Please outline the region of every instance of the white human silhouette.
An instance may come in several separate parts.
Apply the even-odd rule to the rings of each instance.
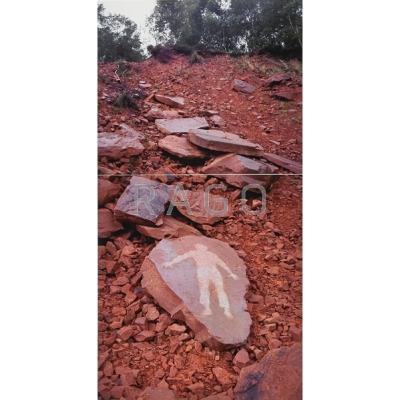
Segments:
[[[230,308],[229,300],[225,291],[224,286],[223,279],[217,267],[218,265],[227,272],[230,278],[237,280],[238,276],[232,272],[226,264],[214,253],[209,251],[206,245],[199,244],[195,244],[195,250],[189,251],[184,254],[179,255],[169,262],[164,263],[164,266],[168,268],[175,264],[188,259],[193,259],[196,265],[196,273],[199,285],[200,293],[200,302],[204,308],[203,315],[208,316],[212,314],[210,306],[210,285],[213,284],[216,290],[220,307],[224,309],[224,313],[227,318],[233,318]]]

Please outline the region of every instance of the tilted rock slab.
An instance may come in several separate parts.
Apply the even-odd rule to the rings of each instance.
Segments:
[[[264,158],[270,162],[281,167],[290,171],[296,174],[302,174],[302,164],[300,163],[272,153],[264,153],[263,158]]]
[[[223,196],[214,194],[200,190],[196,191],[184,190],[177,190],[172,197],[171,202],[178,210],[183,215],[189,219],[199,224],[212,225],[230,216],[232,211],[229,199]]]
[[[235,79],[233,83],[233,89],[239,92],[245,93],[248,94],[252,94],[256,89],[256,87],[244,81],[237,79]]]
[[[162,225],[164,212],[172,194],[173,187],[162,183],[134,175],[131,179],[130,184],[125,190],[119,199],[115,207],[114,212],[117,218],[121,221],[150,226],[158,226]]]
[[[291,76],[289,74],[285,73],[278,73],[271,76],[271,77],[267,79],[265,83],[266,87],[272,87],[288,81],[291,80]]]
[[[252,365],[241,370],[238,382],[235,388],[235,400],[302,400],[302,348],[298,343],[290,347],[284,347],[270,352],[258,363]]]
[[[142,285],[154,298],[174,318],[184,320],[195,334],[198,341],[203,342],[214,348],[234,347],[244,343],[249,335],[251,322],[245,299],[246,290],[249,284],[246,274],[246,267],[233,248],[221,241],[201,236],[186,236],[178,239],[164,239],[153,249],[142,265],[143,280]]]
[[[113,183],[108,180],[104,179],[99,179],[98,182],[98,204],[100,207],[113,200],[120,193],[121,189],[120,185],[116,184]]]
[[[181,136],[169,135],[162,139],[158,142],[158,146],[165,151],[177,157],[187,159],[203,159],[207,157],[208,153],[202,149],[196,146],[189,142],[186,136]]]
[[[123,227],[116,219],[112,211],[108,209],[103,208],[98,210],[98,237],[102,239],[108,238],[114,233],[119,231],[123,229]]]
[[[164,119],[156,119],[155,123],[158,129],[162,132],[168,134],[172,134],[187,133],[191,129],[204,128],[208,128],[209,125],[206,119],[202,117],[196,117],[192,118],[186,118]]]
[[[116,160],[121,159],[119,158],[129,157],[141,154],[145,150],[139,139],[141,135],[139,132],[134,133],[126,131],[121,132],[117,132],[113,133],[101,132],[98,135],[98,157],[107,157],[111,159]]]
[[[278,168],[269,164],[254,160],[240,155],[233,154],[229,154],[218,157],[213,161],[202,169],[203,173],[225,180],[229,184],[238,188],[242,188],[248,185],[260,185],[264,187],[269,188],[274,181],[278,178],[275,174],[278,172]],[[248,189],[250,190],[257,191],[257,189]]]
[[[243,155],[256,156],[263,156],[263,149],[260,145],[241,138],[235,134],[217,130],[189,129],[188,138],[190,142],[198,146],[211,150],[227,153],[235,153]]]
[[[292,91],[284,90],[282,90],[271,94],[271,98],[272,97],[278,100],[285,101],[293,101],[295,98],[295,93]]]
[[[161,240],[165,238],[176,238],[191,235],[202,235],[198,230],[191,226],[180,221],[173,217],[169,216],[165,216],[163,219],[163,224],[159,227],[152,227],[140,225],[136,225],[137,231],[143,235],[153,238],[157,240]]]
[[[175,97],[156,94],[155,95],[155,100],[171,107],[183,108],[185,104],[185,102],[184,98],[176,96]]]

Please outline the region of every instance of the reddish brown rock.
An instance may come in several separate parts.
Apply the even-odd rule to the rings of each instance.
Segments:
[[[110,202],[115,199],[115,197],[119,194],[121,189],[120,185],[116,184],[113,183],[105,179],[99,179],[98,184],[98,205],[101,207],[109,202]]]
[[[121,339],[125,341],[129,339],[133,334],[135,330],[134,329],[132,326],[126,326],[119,329],[118,334],[118,335]]]
[[[113,386],[110,390],[110,392],[109,392],[112,399],[121,399],[123,395],[125,388],[122,386]]]
[[[229,396],[226,394],[215,394],[217,395],[212,395],[205,398],[202,400],[233,400],[233,397]]]
[[[210,117],[214,116],[219,114],[219,112],[215,110],[203,110],[201,114],[202,115],[204,115]]]
[[[154,96],[156,101],[163,104],[170,106],[170,107],[183,108],[185,104],[185,102],[184,98],[176,96],[175,97],[167,96],[157,94]]]
[[[154,338],[155,334],[153,331],[145,330],[143,331],[142,331],[136,335],[135,334],[135,339],[137,342],[141,342],[148,341]]]
[[[289,74],[285,73],[278,73],[273,75],[269,78],[267,80],[265,83],[266,87],[272,87],[279,84],[289,81],[291,78],[291,76]]]
[[[220,367],[216,367],[212,369],[212,371],[218,382],[222,385],[227,385],[231,384],[232,380],[232,377],[230,373],[226,370]]]
[[[124,157],[129,157],[141,154],[145,150],[139,139],[140,135],[138,132],[133,133],[128,131],[114,133],[100,132],[98,136],[98,153],[99,157],[107,157],[114,160],[117,160]]]
[[[105,209],[98,209],[98,237],[103,239],[110,237],[114,233],[120,231],[123,227],[116,219],[112,211]]]
[[[185,159],[203,159],[208,156],[207,152],[189,142],[186,136],[180,136],[169,135],[159,141],[158,146],[165,151],[177,157]]]
[[[235,134],[217,130],[190,129],[189,131],[188,138],[191,143],[206,149],[228,153],[234,153],[253,156],[263,156],[263,149],[260,145],[241,138]]]
[[[296,344],[289,348],[285,347],[270,352],[258,363],[241,370],[238,382],[235,388],[235,400],[302,400],[302,350],[300,345]]]
[[[302,167],[301,163],[294,161],[278,155],[271,153],[264,153],[263,158],[264,158],[270,162],[281,167],[290,171],[296,174],[302,174]]]
[[[147,311],[145,316],[148,321],[154,321],[158,319],[160,315],[160,314],[156,307],[154,306],[150,306]]]
[[[157,128],[162,132],[168,134],[188,133],[189,129],[207,128],[209,127],[208,123],[206,119],[202,117],[195,117],[193,118],[186,118],[164,119],[157,119],[155,122]]]
[[[186,327],[183,325],[176,324],[172,324],[166,329],[165,334],[168,335],[178,335],[183,333],[186,331]]]
[[[200,191],[177,190],[171,202],[177,208],[180,213],[196,223],[203,225],[212,225],[231,215],[231,207],[228,199],[220,195],[215,195],[205,191],[199,190]]]
[[[163,215],[170,198],[170,192],[172,188],[162,183],[134,175],[131,179],[130,184],[125,190],[119,199],[115,207],[114,212],[117,218],[122,221],[132,222],[132,223],[150,226],[160,226],[163,222]]]
[[[170,390],[166,388],[146,388],[142,393],[138,399],[145,400],[176,400],[174,393]]]
[[[170,216],[165,216],[163,219],[163,224],[159,227],[152,227],[137,225],[136,228],[140,233],[146,236],[153,238],[157,240],[161,240],[165,238],[176,238],[185,236],[190,235],[202,235],[199,231],[193,227],[178,220]]]
[[[260,185],[268,188],[277,178],[278,168],[272,165],[259,161],[254,160],[240,155],[232,154],[228,154],[217,158],[201,170],[204,173],[224,180],[229,184],[238,188],[242,188],[248,185]]]
[[[132,137],[132,138],[143,139],[143,134],[140,132],[131,127],[125,123],[123,123],[119,125],[120,132],[121,132],[125,135]]]
[[[284,90],[276,92],[270,95],[277,100],[286,101],[293,101],[295,97],[294,93],[290,91],[287,90],[283,91]]]
[[[172,110],[161,110],[161,109],[157,107],[153,107],[143,116],[150,121],[153,121],[157,119],[169,119],[178,118],[180,114],[176,111]]]
[[[256,87],[244,81],[237,79],[235,79],[233,83],[233,89],[239,92],[245,93],[248,94],[253,94],[256,89]]]
[[[241,349],[236,355],[233,360],[233,364],[241,368],[247,365],[250,361],[249,355],[246,349]]]
[[[250,316],[246,310],[245,294],[248,283],[245,264],[228,244],[215,239],[207,238],[203,236],[188,236],[172,240],[164,239],[156,246],[145,260],[142,266],[143,279],[142,285],[160,305],[171,314],[174,319],[184,320],[194,332],[199,342],[206,342],[209,346],[219,348],[236,346],[245,342],[249,334],[251,322]]]

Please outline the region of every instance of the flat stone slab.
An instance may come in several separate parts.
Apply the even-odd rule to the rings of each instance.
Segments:
[[[164,119],[158,119],[154,122],[159,130],[164,133],[169,134],[188,133],[189,129],[206,128],[210,127],[207,121],[204,117],[196,117],[192,118],[186,118]]]
[[[108,209],[98,209],[98,237],[103,239],[110,237],[114,233],[120,231],[123,227],[116,219],[112,211]]]
[[[184,98],[177,96],[167,96],[156,94],[155,94],[154,99],[155,97],[155,100],[163,104],[170,106],[170,107],[183,108],[185,104],[185,102]]]
[[[231,207],[228,199],[220,195],[215,195],[201,190],[197,191],[183,190],[177,190],[170,202],[177,208],[180,213],[189,219],[199,224],[206,225],[212,225],[230,216],[231,214]]]
[[[235,153],[243,155],[258,156],[263,156],[263,149],[260,145],[244,139],[235,134],[217,130],[189,129],[188,138],[191,143],[206,149],[228,153]]]
[[[107,157],[111,159],[116,160],[122,158],[135,156],[140,154],[145,150],[139,139],[141,134],[137,132],[135,133],[131,131],[124,131],[112,133],[102,132],[98,133],[98,157]]]
[[[162,183],[134,175],[131,179],[130,184],[125,190],[119,199],[115,207],[114,212],[118,220],[138,224],[150,226],[160,226],[163,222],[163,216],[167,205],[170,199],[170,195],[172,187]]]
[[[264,158],[270,162],[281,167],[290,171],[296,174],[302,174],[302,164],[300,163],[286,158],[272,153],[264,153],[263,158]]]
[[[256,89],[256,87],[244,81],[237,79],[235,79],[233,83],[233,89],[239,92],[245,93],[248,94],[253,94]]]
[[[218,157],[213,161],[202,169],[203,173],[222,179],[229,184],[238,188],[242,188],[248,185],[260,185],[268,189],[277,178],[276,174],[279,169],[272,165],[259,161],[254,160],[240,155],[233,154],[229,154]],[[255,187],[252,191],[258,191]]]
[[[140,225],[135,225],[138,232],[145,236],[147,236],[157,240],[161,240],[165,238],[176,238],[191,235],[202,235],[198,230],[191,226],[180,221],[173,217],[169,216],[165,216],[163,219],[163,224],[159,227],[152,227]]]
[[[245,298],[246,290],[249,284],[246,274],[246,267],[233,248],[221,241],[201,236],[186,236],[178,239],[164,239],[153,249],[142,265],[143,280],[142,285],[161,306],[170,313],[173,318],[185,321],[196,335],[196,340],[203,342],[214,348],[234,347],[245,342],[250,332],[251,319],[247,309]]]
[[[290,347],[284,347],[270,352],[258,363],[242,369],[235,389],[235,400],[302,400],[302,348],[298,343]]]
[[[194,145],[188,141],[187,136],[181,136],[169,135],[159,141],[158,146],[165,151],[177,157],[187,159],[203,159],[209,156],[207,152],[200,148]]]

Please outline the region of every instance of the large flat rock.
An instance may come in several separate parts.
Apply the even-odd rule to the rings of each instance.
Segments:
[[[184,320],[194,332],[198,341],[205,342],[211,347],[220,348],[237,346],[245,342],[250,332],[251,319],[246,307],[245,294],[249,283],[246,274],[246,267],[233,248],[221,241],[201,236],[186,236],[178,239],[164,239],[153,249],[142,265],[143,280],[142,285],[164,309],[168,311],[173,318]]]
[[[278,172],[278,168],[269,164],[251,159],[240,155],[233,154],[229,154],[218,157],[213,161],[202,169],[203,173],[223,179],[229,184],[238,188],[242,188],[248,185],[260,185],[267,188],[277,179],[276,173]]]
[[[238,382],[235,388],[235,400],[302,400],[302,348],[298,343],[290,347],[284,347],[270,352],[258,363],[252,365],[241,370]]]
[[[158,146],[165,151],[177,157],[185,159],[203,159],[207,157],[208,153],[202,149],[194,145],[188,141],[187,136],[181,136],[169,135],[159,141]]]
[[[137,225],[136,228],[141,235],[147,236],[153,238],[157,240],[161,240],[165,238],[176,238],[191,235],[202,235],[199,231],[193,227],[180,221],[173,217],[169,216],[165,216],[163,219],[163,224],[158,227],[152,227],[140,225]]]
[[[155,94],[155,100],[163,104],[170,106],[170,107],[183,108],[185,104],[185,102],[184,98],[177,96],[166,96],[158,94]]]
[[[191,129],[204,128],[208,128],[209,125],[206,119],[202,117],[195,117],[191,118],[185,118],[163,119],[156,119],[155,123],[158,129],[162,132],[168,134],[172,134],[187,133]]]
[[[200,190],[196,191],[184,190],[177,190],[170,202],[177,208],[180,213],[189,219],[199,224],[212,225],[230,216],[231,214],[231,206],[228,199],[225,196],[217,195]]]
[[[145,150],[139,139],[142,135],[132,129],[129,131],[125,130],[123,131],[110,133],[106,132],[100,132],[98,135],[98,157],[107,157],[114,160],[117,160],[121,158],[135,156],[140,154]]]
[[[131,179],[130,184],[125,190],[119,199],[115,207],[114,212],[117,218],[122,221],[151,226],[158,226],[163,224],[163,216],[167,205],[170,199],[171,187],[162,183],[134,175]]]
[[[244,139],[235,134],[218,130],[189,129],[188,138],[191,143],[206,149],[228,153],[235,153],[243,155],[256,156],[263,156],[263,149],[260,145]]]

